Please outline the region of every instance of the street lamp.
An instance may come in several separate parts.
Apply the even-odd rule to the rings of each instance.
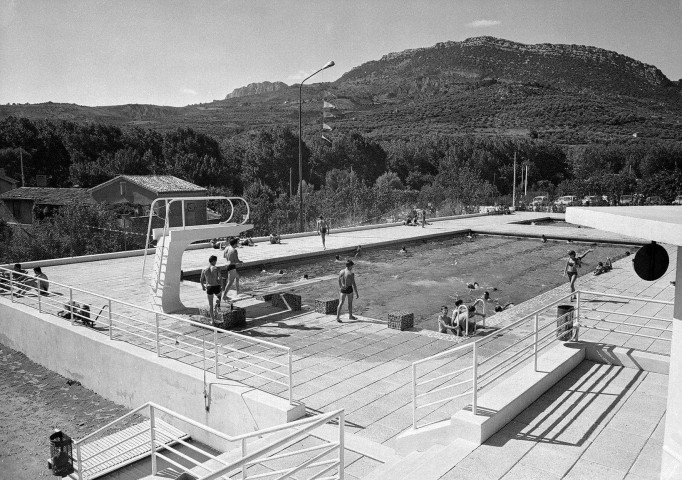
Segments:
[[[304,82],[323,70],[331,67],[335,65],[334,61],[330,61],[321,68],[301,81],[299,88],[299,161],[299,206],[300,228],[300,232],[303,232],[304,227],[303,214],[303,204],[302,181],[302,87]]]

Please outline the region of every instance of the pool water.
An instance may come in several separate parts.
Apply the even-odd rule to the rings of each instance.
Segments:
[[[579,275],[591,275],[598,262],[610,257],[614,261],[635,250],[629,246],[569,244],[565,241],[550,241],[543,243],[537,239],[522,239],[494,236],[475,236],[470,239],[462,236],[443,241],[421,241],[406,244],[408,253],[400,254],[398,246],[388,249],[369,249],[353,260],[359,298],[354,300],[354,313],[386,321],[389,311],[408,311],[414,313],[416,326],[433,330],[437,329],[437,317],[441,305],[447,305],[451,309],[458,297],[468,303],[482,296],[484,291],[489,291],[492,300],[487,307],[488,316],[493,315],[495,304],[520,303],[563,284],[568,288],[567,279],[563,274],[569,249],[576,250],[579,254],[591,247],[594,251],[585,256]],[[344,268],[345,256],[339,261],[331,254],[329,259],[307,263],[274,265],[262,272],[252,270],[241,273],[242,290],[247,291],[282,284],[291,284],[291,292],[301,295],[303,304],[314,306],[315,299],[338,298],[337,274]],[[295,285],[305,274],[311,279],[332,275],[336,277],[307,285]],[[478,289],[468,288],[474,282],[478,283]],[[343,316],[348,316],[345,307]]]

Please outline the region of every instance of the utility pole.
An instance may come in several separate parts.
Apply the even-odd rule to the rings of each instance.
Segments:
[[[512,207],[515,208],[516,206],[516,165],[517,167],[516,160],[516,152],[514,153],[513,174],[513,186],[512,203]]]
[[[25,185],[24,171],[23,162],[23,151],[20,147],[20,159],[21,173],[22,187],[26,186]]]
[[[525,181],[524,192],[524,196],[527,196],[528,178],[528,174],[529,166],[530,165],[526,164],[525,169]]]

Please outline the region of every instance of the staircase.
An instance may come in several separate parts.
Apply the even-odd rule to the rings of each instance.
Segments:
[[[82,479],[89,480],[100,477],[151,455],[150,419],[88,443],[84,444],[80,447],[80,455],[82,462]],[[185,440],[189,438],[188,434],[174,427],[160,419],[155,419],[155,431],[156,441],[165,445],[174,445],[180,440]]]
[[[475,443],[461,439],[457,439],[448,445],[435,445],[423,452],[414,451],[397,461],[384,464],[377,468],[362,480],[438,480],[454,467],[479,445]]]

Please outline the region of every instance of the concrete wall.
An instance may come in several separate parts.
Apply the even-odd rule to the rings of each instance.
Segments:
[[[673,319],[673,333],[671,347],[667,405],[663,452],[662,457],[661,479],[682,479],[682,247],[677,247],[676,280]]]
[[[53,315],[43,314],[29,307],[0,298],[0,343],[23,353],[33,361],[67,378],[78,380],[81,384],[106,398],[131,409],[152,401],[222,432],[233,435],[277,425],[300,418],[305,414],[305,405],[291,406],[286,400],[225,379],[216,380],[214,375],[207,374],[210,410],[205,410],[203,374],[201,370],[171,359],[157,357],[154,353],[121,341],[111,341],[107,336]],[[195,438],[221,450],[227,446],[214,437],[204,435],[187,425],[175,423],[177,427],[189,433]]]

